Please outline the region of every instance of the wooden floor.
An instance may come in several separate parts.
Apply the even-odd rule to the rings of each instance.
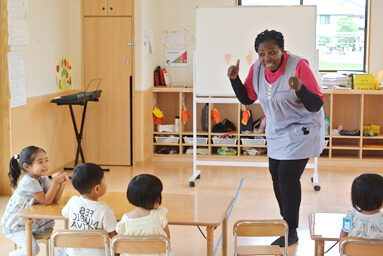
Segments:
[[[192,163],[169,163],[155,162],[144,166],[132,167],[110,167],[110,172],[105,173],[109,191],[125,191],[130,180],[135,174],[148,173],[158,176],[162,180],[164,187],[164,193],[176,193],[206,195],[228,195],[236,197],[228,222],[228,255],[232,255],[233,246],[232,225],[237,219],[261,219],[280,218],[278,206],[273,193],[271,179],[267,169],[263,168],[216,167],[201,167],[201,179],[197,180],[194,188],[189,187],[188,180],[192,173]],[[309,256],[314,255],[314,243],[310,238],[308,227],[308,213],[313,212],[327,212],[344,213],[351,208],[350,191],[352,180],[361,173],[370,172],[383,174],[383,167],[378,168],[347,166],[318,166],[319,182],[321,187],[321,191],[314,191],[311,181],[313,169],[306,169],[301,179],[302,187],[302,201],[300,213],[300,224],[298,230],[299,240],[298,244],[289,247],[289,256]],[[195,227],[170,226],[171,240],[173,250],[176,255],[185,256],[206,255],[206,242],[200,231]],[[7,255],[13,248],[12,242],[0,234],[0,255]],[[215,255],[221,255],[221,246],[220,242],[221,228],[215,230],[214,235],[216,251]],[[4,209],[9,198],[0,196],[0,214],[3,215]],[[325,255],[331,256],[339,255],[337,245]],[[63,228],[63,222],[57,220],[56,227]],[[39,255],[45,255],[45,247],[41,245],[41,251]],[[325,246],[326,251],[333,243],[328,242]],[[74,189],[69,184],[66,189]],[[202,229],[202,233],[206,234],[206,230]],[[264,240],[260,242],[270,242]]]

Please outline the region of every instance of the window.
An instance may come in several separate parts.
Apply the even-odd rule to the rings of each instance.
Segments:
[[[238,0],[238,4],[243,6],[256,5],[317,5],[317,48],[319,51],[319,71],[339,71],[343,70],[352,71],[366,71],[366,46],[367,24],[367,0],[286,0],[282,1],[274,0]]]
[[[323,24],[330,24],[330,15],[320,15],[320,22],[321,26]]]

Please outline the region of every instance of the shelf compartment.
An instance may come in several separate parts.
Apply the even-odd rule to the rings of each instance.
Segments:
[[[331,148],[334,149],[359,149],[361,141],[359,136],[346,136],[345,138],[341,138],[341,136],[337,137],[332,137],[331,144]]]
[[[160,145],[159,145],[155,145],[154,148],[154,154],[159,155],[180,155],[179,146]]]
[[[377,159],[382,160],[383,158],[383,150],[363,150],[362,153],[362,159]]]
[[[207,147],[197,147],[197,152],[196,150],[197,155],[209,155],[209,148]],[[193,155],[193,147],[184,147],[183,154],[186,155]]]
[[[355,158],[359,159],[360,151],[361,150],[341,149],[336,149],[332,148],[331,154],[331,158],[350,158],[355,159]]]

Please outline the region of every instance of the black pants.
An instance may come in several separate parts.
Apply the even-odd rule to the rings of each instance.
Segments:
[[[298,227],[299,217],[299,211],[301,200],[301,186],[300,179],[302,174],[309,159],[291,160],[278,160],[269,158],[269,169],[272,177],[274,190],[275,195],[279,205],[280,213],[283,218],[288,224],[290,230],[294,230]]]

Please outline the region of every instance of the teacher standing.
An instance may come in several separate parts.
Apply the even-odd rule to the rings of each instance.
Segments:
[[[284,50],[284,38],[282,33],[272,30],[266,30],[256,36],[255,43],[255,50],[258,54],[258,58],[252,66],[244,83],[240,79],[238,75],[239,69],[239,61],[228,69],[228,76],[237,97],[242,104],[247,105],[252,104],[258,99],[266,117],[266,133],[269,163],[269,170],[272,177],[274,192],[279,205],[281,217],[289,224],[288,246],[298,242],[297,230],[299,219],[299,211],[301,200],[301,189],[300,178],[310,157],[319,157],[324,147],[324,114],[322,106],[324,98],[313,74],[306,60],[296,55],[290,54]],[[284,247],[284,237],[280,237],[271,244]]]

